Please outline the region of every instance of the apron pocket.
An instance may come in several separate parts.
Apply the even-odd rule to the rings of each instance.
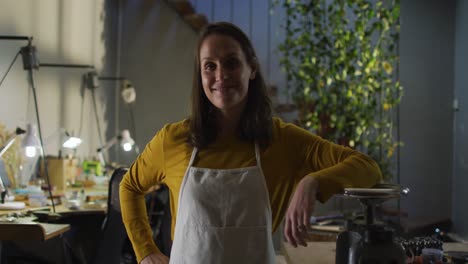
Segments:
[[[275,254],[272,241],[271,230],[266,227],[268,226],[255,226],[253,227],[226,227],[224,233],[224,247],[223,264],[236,264],[240,263],[245,264],[266,264],[275,263]]]
[[[266,226],[244,227],[223,227],[225,228],[187,225],[182,228],[183,234],[179,240],[175,238],[170,260],[170,264],[275,264],[275,254],[270,231]]]

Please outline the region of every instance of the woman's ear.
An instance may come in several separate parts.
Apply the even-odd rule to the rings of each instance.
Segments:
[[[255,79],[258,68],[258,63],[257,58],[253,58],[251,65],[252,70],[250,76],[250,80],[251,80]]]
[[[250,76],[250,80],[251,80],[255,79],[256,71],[252,71],[251,75]]]

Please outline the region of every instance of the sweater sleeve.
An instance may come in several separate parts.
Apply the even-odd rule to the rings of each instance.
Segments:
[[[329,199],[332,195],[343,192],[343,188],[368,188],[380,181],[382,177],[380,169],[375,161],[369,157],[353,149],[327,141],[303,129],[291,124],[288,127],[288,138],[290,149],[290,153],[297,158],[301,173],[300,177],[308,176],[316,178],[319,183],[319,190],[318,197],[319,201],[323,202]]]
[[[143,151],[132,165],[120,184],[120,198],[122,217],[124,223],[130,240],[131,240],[137,259],[138,263],[149,254],[159,252],[159,251],[152,238],[152,234],[147,215],[144,196],[149,188],[163,181],[165,176],[164,145],[165,130],[163,127],[147,145]]]

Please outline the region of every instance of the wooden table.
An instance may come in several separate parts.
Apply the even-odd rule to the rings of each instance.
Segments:
[[[50,212],[51,208],[49,207],[32,208],[26,207],[25,209],[17,210],[4,210],[0,211],[0,240],[35,240],[44,241],[68,231],[71,227],[67,224],[54,224],[42,222],[38,222],[37,217],[29,214],[27,212],[42,211],[45,213]],[[72,210],[62,205],[56,206],[56,212],[62,217],[70,217],[84,215],[105,215],[107,210],[106,206],[98,208],[94,207],[83,207],[76,210]],[[27,214],[29,216],[7,217],[7,216],[18,214],[22,215]]]
[[[302,264],[306,263],[323,264],[331,264],[335,263],[335,257],[336,243],[332,242],[308,242],[308,247],[300,247],[294,248],[287,243],[283,243],[283,254],[286,260],[286,264]],[[443,247],[445,251],[468,251],[468,243],[444,243]]]
[[[44,257],[54,251],[57,244],[56,239],[64,239],[61,235],[70,230],[74,224],[72,223],[80,222],[83,218],[89,221],[89,217],[104,217],[107,211],[105,207],[96,208],[94,207],[87,207],[76,210],[69,209],[62,205],[56,206],[56,211],[61,217],[61,224],[53,223],[38,222],[36,216],[26,212],[30,210],[50,210],[50,207],[34,208],[27,208],[20,210],[0,210],[0,264],[2,261],[2,249],[5,255],[11,254],[10,247],[18,247],[19,244],[23,251],[25,247],[31,255]],[[60,255],[51,255],[50,257],[60,258]],[[41,211],[46,214],[51,211]],[[63,241],[58,244],[63,246]],[[45,240],[49,244],[43,244]]]
[[[331,264],[335,263],[335,253],[336,243],[332,242],[308,242],[306,247],[300,246],[296,248],[292,247],[289,243],[283,243],[283,254],[286,260],[286,264],[302,264],[306,263],[323,264]]]
[[[41,223],[34,221],[36,218],[31,216],[17,217],[8,217],[4,216],[0,216],[0,262],[2,262],[3,241],[45,241],[58,236],[64,233],[70,229],[70,225],[66,224],[55,224]]]
[[[2,221],[0,219],[0,240],[31,240],[44,241],[59,235],[69,230],[70,226],[67,224],[55,224],[41,223],[34,221],[36,217],[20,217],[10,222]]]

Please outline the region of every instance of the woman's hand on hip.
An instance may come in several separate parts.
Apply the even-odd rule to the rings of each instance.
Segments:
[[[142,264],[168,264],[169,262],[169,258],[163,254],[161,253],[153,253],[143,258],[143,260],[139,263]]]
[[[297,247],[297,245],[307,246],[306,239],[308,236],[309,224],[310,218],[314,208],[318,186],[318,181],[314,178],[306,175],[298,184],[290,203],[286,214],[284,235],[286,239],[292,246]]]

